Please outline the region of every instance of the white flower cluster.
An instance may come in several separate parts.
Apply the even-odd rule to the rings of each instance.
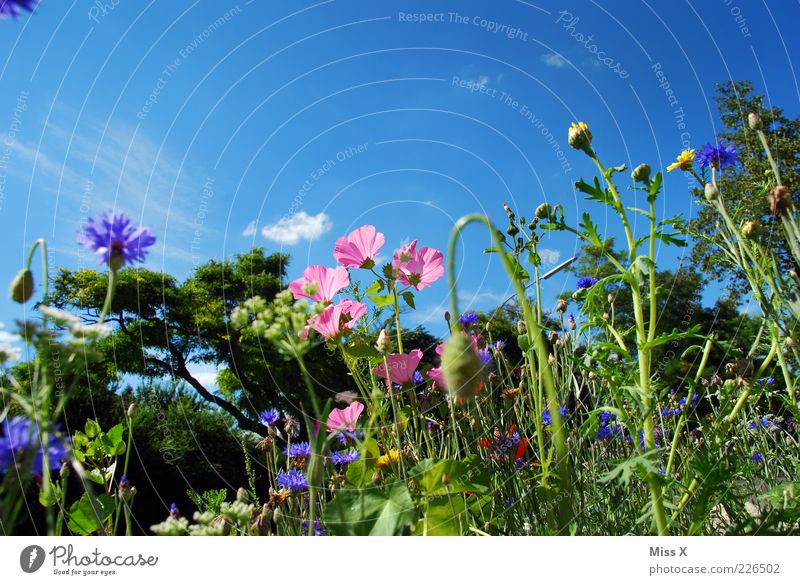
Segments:
[[[82,340],[91,341],[99,339],[109,334],[111,330],[106,324],[87,324],[82,322],[78,317],[71,313],[63,310],[45,305],[39,305],[38,310],[46,317],[58,325],[65,327],[76,340]]]
[[[232,312],[231,319],[232,325],[243,332],[249,332],[257,337],[271,341],[282,351],[300,347],[307,346],[307,342],[297,336],[305,327],[310,314],[310,310],[307,302],[303,300],[295,301],[292,294],[289,290],[284,290],[276,295],[273,301],[269,303],[258,295],[245,301]]]

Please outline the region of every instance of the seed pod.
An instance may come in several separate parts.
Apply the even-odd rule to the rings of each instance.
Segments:
[[[790,194],[788,188],[782,185],[776,185],[770,192],[768,196],[771,211],[775,215],[780,215],[792,208],[792,203]]]
[[[567,309],[568,307],[568,301],[565,299],[559,299],[557,303],[556,311],[563,314]]]
[[[11,282],[10,293],[11,298],[16,302],[22,304],[26,302],[32,297],[34,285],[33,274],[31,270],[27,269],[22,269]]]
[[[760,222],[756,220],[751,220],[753,221],[748,221],[743,224],[741,230],[745,238],[753,238],[759,235],[761,231],[761,226]]]

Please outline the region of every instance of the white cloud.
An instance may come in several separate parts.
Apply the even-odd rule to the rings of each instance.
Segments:
[[[219,372],[216,366],[209,364],[190,364],[188,368],[191,375],[207,389],[214,391],[217,389],[217,377]]]
[[[537,250],[540,257],[541,257],[542,261],[545,266],[553,266],[557,264],[561,258],[561,254],[559,250],[544,248]]]
[[[302,210],[293,216],[281,218],[278,222],[264,226],[261,232],[266,239],[285,245],[294,245],[303,240],[315,240],[332,228],[332,223],[329,216],[323,212],[311,216]]]
[[[556,68],[562,68],[568,64],[567,60],[559,54],[553,53],[549,53],[541,56],[541,60],[549,67]]]
[[[474,309],[479,305],[485,305],[487,304],[496,305],[504,301],[507,296],[497,292],[491,291],[459,291],[458,298],[460,303],[467,306],[467,308]]]
[[[250,222],[242,233],[243,238],[244,237],[249,237],[253,236],[256,232],[256,221],[254,220]]]

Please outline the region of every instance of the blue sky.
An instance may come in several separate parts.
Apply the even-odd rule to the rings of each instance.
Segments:
[[[159,239],[145,266],[184,277],[199,263],[259,246],[291,253],[290,277],[295,278],[309,262],[331,265],[334,239],[367,222],[386,234],[385,254],[411,239],[444,250],[453,221],[467,212],[483,212],[502,224],[504,200],[528,216],[541,201],[563,204],[571,221],[588,209],[607,234],[619,233],[602,209],[585,203],[571,184],[593,174],[590,161],[566,145],[568,123],[577,119],[590,123],[598,152],[607,164],[649,162],[654,169],[666,168],[685,142],[696,147],[712,139],[719,126],[712,97],[714,82],[745,78],[796,117],[800,98],[794,61],[800,43],[791,25],[800,18],[798,3],[729,1],[687,2],[403,1],[241,2],[59,2],[44,0],[34,14],[0,23],[0,147],[0,228],[5,246],[0,271],[10,281],[37,236],[51,243],[51,263],[75,268],[92,264],[73,241],[81,220],[115,206],[152,227]],[[497,258],[482,254],[489,236],[475,227],[459,250],[459,286],[464,308],[488,309],[511,293]],[[407,319],[439,333],[448,290],[444,279],[418,295],[418,311]],[[661,202],[664,214],[695,214],[685,176],[670,173]],[[543,243],[550,264],[570,257],[578,246],[572,237],[558,236]],[[546,284],[548,296],[574,287],[573,276],[559,276]],[[0,322],[22,317],[24,308],[0,300]],[[665,266],[674,266],[684,252],[665,248],[658,251]]]

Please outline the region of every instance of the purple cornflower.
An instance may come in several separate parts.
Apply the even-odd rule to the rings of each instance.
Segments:
[[[488,366],[492,362],[493,358],[492,352],[487,349],[482,349],[477,351],[478,358],[484,366]]]
[[[496,341],[493,347],[495,351],[500,352],[501,352],[505,349],[506,345],[506,344],[503,340],[500,340]]]
[[[353,433],[347,431],[340,433],[337,437],[338,441],[344,446],[354,444],[364,438],[364,433],[356,429]]]
[[[590,288],[595,285],[598,281],[598,279],[594,277],[583,277],[578,280],[576,287],[580,290]]]
[[[601,426],[598,430],[596,436],[596,440],[606,440],[618,438],[623,436],[622,427],[618,425],[611,425],[607,426]]]
[[[718,142],[716,144],[708,143],[701,147],[696,156],[696,159],[701,168],[712,167],[718,170],[726,166],[731,166],[738,161],[738,153],[736,147],[732,145],[728,145]]]
[[[546,409],[542,411],[542,422],[545,426],[549,426],[552,422],[552,417],[550,411]]]
[[[315,520],[314,525],[314,536],[323,536],[327,535],[327,530],[322,524],[320,520]],[[308,535],[309,525],[309,521],[303,521],[303,529],[304,527],[303,535]]]
[[[760,453],[755,453],[751,458],[751,460],[755,463],[763,462],[764,458],[762,454]]]
[[[412,376],[412,380],[416,385],[422,384],[426,381],[425,380],[421,373],[419,371],[415,370]]]
[[[298,469],[291,469],[288,471],[282,471],[277,474],[276,481],[278,486],[295,492],[302,491],[308,488],[308,481],[305,475]]]
[[[274,427],[281,417],[280,413],[277,409],[273,408],[265,410],[260,413],[260,417],[261,421],[271,427]]]
[[[563,418],[567,417],[569,413],[569,409],[566,405],[562,405],[559,409],[560,416]]]
[[[459,318],[458,321],[461,325],[468,326],[472,326],[478,323],[477,322],[479,317],[477,313],[473,312],[463,313]]]
[[[32,12],[39,0],[0,0],[0,18],[15,18],[19,15],[21,10]]]
[[[360,451],[356,449],[349,449],[351,450],[332,451],[330,454],[331,461],[336,466],[345,466],[360,459]]]
[[[26,452],[36,450],[30,470],[33,475],[43,475],[44,456],[38,427],[27,418],[22,416],[18,416],[11,419],[5,419],[0,425],[3,433],[0,437],[0,473],[4,474],[9,472],[25,460]],[[59,469],[63,460],[67,458],[67,446],[52,433],[49,437],[47,460],[50,470]]]
[[[144,262],[147,249],[155,243],[156,239],[148,227],[134,227],[128,217],[120,212],[109,211],[105,215],[89,219],[84,228],[78,235],[79,244],[96,254],[100,263],[106,263],[114,270],[121,268],[125,263]]]
[[[311,455],[311,448],[309,442],[297,442],[299,443],[294,443],[284,449],[284,454],[288,457],[294,459],[308,459]]]
[[[767,378],[761,378],[757,380],[757,384],[760,385],[770,385],[774,384],[775,378],[771,376]]]

